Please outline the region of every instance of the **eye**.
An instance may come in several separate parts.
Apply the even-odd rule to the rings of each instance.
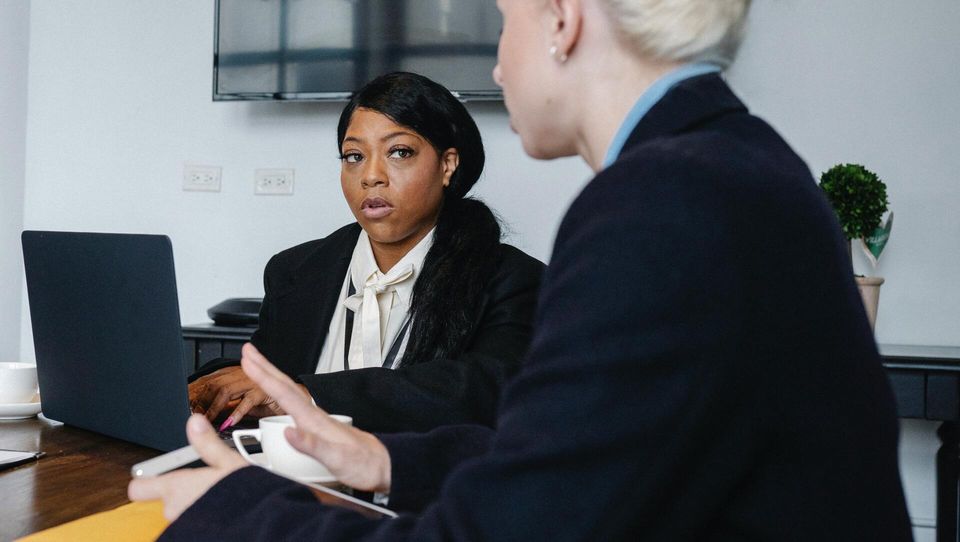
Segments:
[[[414,155],[414,150],[404,147],[395,147],[389,150],[388,157],[398,159],[405,159],[410,157]]]
[[[344,162],[352,164],[358,163],[363,160],[363,156],[358,152],[354,151],[350,151],[341,155],[340,159]]]

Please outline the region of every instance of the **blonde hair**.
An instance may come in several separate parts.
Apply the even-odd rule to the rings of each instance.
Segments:
[[[733,61],[742,38],[746,17],[751,0],[600,0],[621,40],[637,54],[650,59],[687,62],[692,61],[710,61],[726,67]]]

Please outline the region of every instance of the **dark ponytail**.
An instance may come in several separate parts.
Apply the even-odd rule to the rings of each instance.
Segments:
[[[360,107],[380,112],[399,124],[411,128],[426,139],[440,154],[451,147],[458,150],[459,164],[446,188],[431,247],[413,290],[410,312],[412,321],[409,340],[401,361],[403,366],[456,356],[465,348],[480,310],[485,289],[497,268],[501,233],[500,224],[490,209],[482,201],[465,197],[482,173],[485,157],[479,129],[464,106],[444,87],[420,75],[398,72],[375,78],[354,95],[341,114],[338,127],[338,142],[341,146],[354,111]]]
[[[414,287],[412,301],[413,320],[410,338],[402,360],[403,365],[457,356],[463,348],[471,333],[486,285],[496,269],[501,230],[498,222],[490,209],[479,200],[466,198],[446,201],[437,223],[433,244],[425,260],[421,276]]]

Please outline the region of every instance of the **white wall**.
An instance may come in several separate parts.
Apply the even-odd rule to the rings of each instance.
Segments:
[[[0,286],[0,361],[16,361],[20,353],[21,296],[22,290],[22,261],[19,238],[23,223],[23,207],[27,106],[27,86],[29,31],[29,3],[16,0],[0,0]]]
[[[25,225],[36,228],[167,233],[174,240],[183,322],[205,321],[205,308],[227,297],[261,294],[261,268],[270,254],[295,243],[320,236],[351,219],[339,193],[334,133],[339,104],[211,103],[212,2],[89,0],[85,2],[33,2],[30,15],[29,86],[30,115],[27,123]],[[899,0],[755,0],[750,37],[728,79],[751,106],[784,134],[817,174],[838,162],[862,162],[886,180],[897,222],[877,273],[885,277],[876,332],[880,342],[960,345],[960,288],[954,288],[960,266],[959,153],[953,150],[960,137],[960,4],[954,0],[903,2]],[[470,105],[484,134],[490,158],[479,192],[513,226],[512,242],[544,260],[563,209],[590,174],[577,159],[537,164],[524,156],[500,105]],[[932,517],[932,424],[913,422],[904,425],[904,469],[912,514],[921,525]],[[294,197],[253,197],[252,170],[262,167],[293,167],[298,172]],[[182,166],[185,162],[224,166],[222,193],[184,193],[180,188]],[[33,356],[27,311],[23,311],[22,357]],[[858,255],[857,268],[870,271]]]

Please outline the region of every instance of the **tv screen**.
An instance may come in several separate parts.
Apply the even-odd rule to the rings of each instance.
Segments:
[[[216,0],[213,100],[346,100],[351,93],[376,76],[395,71],[409,71],[422,74],[444,85],[463,99],[500,99],[502,95],[492,79],[491,72],[496,62],[497,43],[502,22],[494,0]]]

